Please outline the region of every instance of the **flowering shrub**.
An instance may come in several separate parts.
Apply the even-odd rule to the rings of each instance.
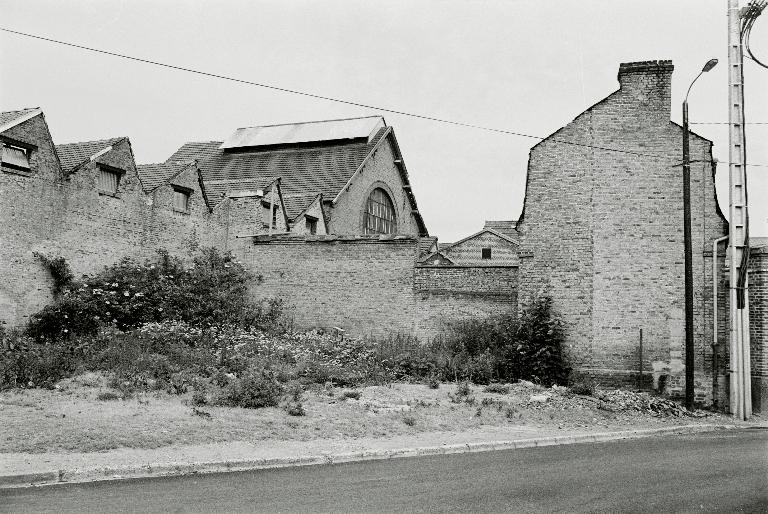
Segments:
[[[32,317],[28,325],[28,333],[36,339],[60,340],[79,335],[94,335],[102,325],[111,325],[123,331],[152,321],[181,320],[201,326],[229,324],[268,326],[278,323],[282,305],[278,300],[259,305],[251,304],[248,297],[249,272],[229,254],[221,254],[215,249],[206,249],[195,257],[190,267],[186,267],[182,261],[161,250],[156,259],[140,263],[128,258],[106,268],[97,275],[70,282],[62,290],[55,303],[46,307]]]

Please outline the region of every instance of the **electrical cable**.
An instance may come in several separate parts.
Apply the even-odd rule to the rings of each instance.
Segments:
[[[659,153],[648,153],[594,145],[557,138],[538,136],[511,130],[483,126],[397,110],[303,91],[213,73],[118,53],[19,31],[0,26],[0,31],[16,35],[35,39],[88,51],[148,64],[234,82],[322,100],[349,105],[451,125],[497,133],[559,143],[600,150],[634,155],[644,157],[665,158],[666,155]],[[752,164],[752,166],[768,167],[768,165],[758,164]]]
[[[591,145],[574,141],[533,135],[515,131],[477,125],[387,108],[372,105],[273,85],[241,79],[141,58],[86,46],[0,27],[0,31],[93,52],[172,69],[244,84],[317,99],[349,105],[436,122],[469,128],[533,139],[550,141],[577,146],[597,149],[607,151],[630,154],[638,156],[662,158],[667,156],[661,153],[655,154]]]
[[[752,0],[744,9],[742,15],[741,37],[749,59],[753,60],[757,64],[762,67],[768,69],[768,65],[760,61],[751,50],[750,43],[751,32],[756,20],[768,4],[768,0]]]

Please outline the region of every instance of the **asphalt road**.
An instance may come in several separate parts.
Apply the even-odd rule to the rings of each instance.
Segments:
[[[684,436],[670,436],[612,442],[415,458],[210,475],[61,485],[0,491],[0,511],[17,513],[36,512],[353,512],[667,512],[768,512],[768,430],[744,430]]]

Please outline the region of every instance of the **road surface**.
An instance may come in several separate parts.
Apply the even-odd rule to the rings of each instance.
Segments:
[[[164,512],[595,512],[768,512],[768,430],[750,429],[692,435],[681,435],[610,442],[414,458],[248,472],[61,485],[0,491],[0,511],[17,513],[36,512]]]

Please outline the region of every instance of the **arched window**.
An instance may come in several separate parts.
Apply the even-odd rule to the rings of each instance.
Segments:
[[[366,210],[364,218],[364,234],[391,234],[396,231],[395,214],[395,210],[392,202],[387,193],[382,188],[376,188],[371,192],[366,204]]]

